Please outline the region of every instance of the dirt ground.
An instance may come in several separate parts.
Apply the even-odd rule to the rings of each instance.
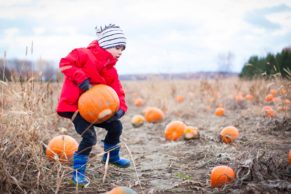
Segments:
[[[270,193],[291,193],[291,169],[287,159],[288,152],[291,147],[291,123],[290,112],[281,113],[275,118],[269,118],[262,115],[261,111],[256,111],[255,105],[246,102],[238,104],[229,98],[224,100],[226,114],[222,117],[215,116],[212,108],[207,110],[192,106],[192,112],[187,109],[183,112],[185,105],[175,104],[176,108],[167,108],[166,119],[158,124],[146,123],[138,128],[133,128],[130,122],[133,115],[142,113],[143,107],[135,107],[129,98],[129,111],[122,119],[124,127],[122,138],[122,156],[133,159],[135,164],[127,169],[119,169],[110,165],[107,173],[105,183],[102,183],[104,172],[104,167],[100,162],[98,154],[102,152],[101,141],[105,134],[105,130],[96,128],[97,132],[98,142],[91,156],[88,174],[92,184],[87,188],[78,191],[82,193],[103,193],[116,186],[129,186],[138,193],[151,193],[155,194],[164,193]],[[164,137],[164,131],[166,124],[173,120],[179,120],[189,125],[197,127],[200,131],[200,139],[187,140],[181,139],[175,142],[166,141]],[[221,188],[210,188],[210,170],[217,165],[227,165],[235,169],[237,178],[233,183]],[[233,125],[239,129],[240,137],[232,144],[224,144],[219,141],[218,135],[222,127]],[[73,130],[69,130],[69,134],[78,138]],[[129,89],[131,85],[126,85]],[[184,103],[188,104],[187,99]]]

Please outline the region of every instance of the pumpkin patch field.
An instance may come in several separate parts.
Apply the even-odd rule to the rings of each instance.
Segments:
[[[0,121],[0,193],[134,193],[143,194],[232,193],[291,193],[291,89],[291,82],[287,80],[276,79],[272,80],[255,80],[249,81],[236,78],[223,78],[187,80],[164,80],[154,76],[151,80],[135,81],[122,81],[128,107],[128,111],[121,119],[123,126],[123,131],[120,144],[122,156],[131,160],[130,168],[123,169],[110,165],[104,165],[101,161],[103,153],[102,141],[105,137],[106,131],[100,128],[95,128],[97,133],[97,143],[93,148],[87,168],[87,175],[90,182],[89,186],[85,188],[76,187],[70,183],[72,170],[71,156],[80,140],[80,136],[76,133],[70,120],[58,116],[55,110],[62,83],[30,82],[1,82]],[[67,140],[66,149],[70,152],[60,150]],[[57,141],[54,145],[52,140]]]

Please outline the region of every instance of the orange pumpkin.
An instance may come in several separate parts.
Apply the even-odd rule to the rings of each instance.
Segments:
[[[176,98],[176,102],[180,103],[184,102],[185,99],[184,96],[180,95],[177,95]]]
[[[230,126],[223,128],[220,133],[220,137],[221,141],[223,141],[225,143],[231,143],[236,139],[238,138],[239,134],[239,132],[237,128],[233,126]]]
[[[186,128],[184,130],[184,138],[187,140],[192,139],[196,139],[200,137],[200,136],[198,128],[190,126],[186,126]]]
[[[276,113],[271,106],[265,106],[263,107],[263,111],[265,115],[265,116],[270,117],[275,117],[276,115]]]
[[[273,89],[271,89],[270,92],[271,95],[272,93],[272,96],[276,96],[277,92],[277,90]]]
[[[247,94],[245,97],[248,101],[252,101],[254,98],[251,94]]]
[[[291,150],[289,150],[288,157],[288,162],[291,166]]]
[[[244,100],[244,98],[242,94],[239,94],[235,96],[235,100],[236,102],[240,102]]]
[[[282,102],[286,105],[289,105],[290,104],[290,100],[286,99]]]
[[[235,178],[235,173],[233,169],[227,166],[223,165],[219,166],[217,166],[212,169],[210,177],[211,181],[211,186],[212,188],[216,187],[220,187],[224,185],[225,184],[232,182]]]
[[[145,120],[145,118],[141,115],[134,115],[131,120],[131,125],[132,123],[133,127],[139,127],[143,125]]]
[[[268,94],[265,98],[265,101],[268,102],[272,102],[273,100],[273,95],[272,94]]]
[[[137,194],[135,191],[130,188],[123,186],[119,186],[112,189],[112,190],[106,193],[107,194]]]
[[[156,123],[161,122],[164,118],[164,114],[162,110],[158,108],[154,107],[147,107],[144,111],[144,116],[146,121],[150,123]]]
[[[119,103],[119,98],[115,90],[108,86],[106,85],[100,84],[92,87],[92,88],[81,95],[78,102],[78,108],[81,115],[85,120],[91,123],[101,123],[105,121],[114,115],[119,108],[120,102]]]
[[[50,140],[46,149],[46,156],[51,160],[58,160],[65,163],[69,161],[73,156],[74,152],[77,151],[79,145],[77,141],[72,137],[67,135],[60,135],[55,137]]]
[[[165,137],[167,140],[171,140],[176,141],[183,136],[185,128],[186,128],[186,126],[183,122],[179,121],[173,121],[171,122],[167,125],[164,133]]]
[[[143,99],[141,98],[136,98],[134,101],[135,106],[137,107],[141,107],[144,103]]]
[[[224,114],[224,108],[220,107],[218,107],[217,109],[216,107],[215,114],[217,116],[223,116]]]

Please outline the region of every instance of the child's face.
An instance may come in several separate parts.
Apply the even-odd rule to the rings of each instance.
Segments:
[[[123,54],[122,53],[124,50],[125,49],[124,46],[117,46],[112,48],[106,49],[106,50],[113,55],[113,57],[117,59],[118,61],[119,57]]]

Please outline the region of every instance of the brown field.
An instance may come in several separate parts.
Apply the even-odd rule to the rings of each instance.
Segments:
[[[119,169],[111,166],[106,170],[100,161],[102,152],[101,141],[105,135],[105,131],[96,127],[98,142],[94,148],[90,158],[87,174],[91,182],[88,188],[77,188],[69,184],[72,170],[71,166],[47,160],[44,149],[50,139],[56,135],[67,134],[80,140],[70,121],[57,116],[55,109],[61,85],[60,83],[38,83],[29,81],[24,83],[9,83],[1,82],[0,167],[0,193],[105,193],[117,185],[130,187],[139,193],[241,193],[291,193],[291,165],[288,165],[288,152],[291,147],[291,107],[287,110],[279,110],[285,99],[291,100],[291,82],[279,80],[264,81],[266,80],[244,81],[235,78],[210,80],[166,81],[155,78],[150,81],[134,81],[123,82],[129,108],[128,112],[122,119],[124,128],[122,138],[122,155],[133,160],[135,165],[127,169]],[[179,120],[196,127],[200,130],[200,139],[187,140],[181,139],[174,142],[166,141],[164,137],[165,126],[172,120]],[[143,109],[148,106],[155,106],[162,109],[165,113],[165,120],[157,124],[146,123],[138,128],[133,128],[130,122],[133,115],[142,113]],[[220,188],[210,188],[210,172],[216,165],[228,165],[236,171],[236,178],[232,183]],[[239,129],[240,136],[233,144],[225,144],[219,141],[218,135],[222,127],[233,125]],[[276,116],[271,118],[266,116],[262,110],[265,105],[271,106],[276,112]],[[265,97],[273,88],[277,91],[275,100],[271,102],[264,102]],[[241,100],[234,100],[238,94],[253,94],[253,101]],[[225,110],[225,115],[221,117],[215,116],[214,111],[217,106],[223,106]],[[145,104],[141,107],[135,107],[133,101],[137,97],[144,98]],[[183,95],[186,100],[181,103],[177,103],[174,98],[178,95]]]

